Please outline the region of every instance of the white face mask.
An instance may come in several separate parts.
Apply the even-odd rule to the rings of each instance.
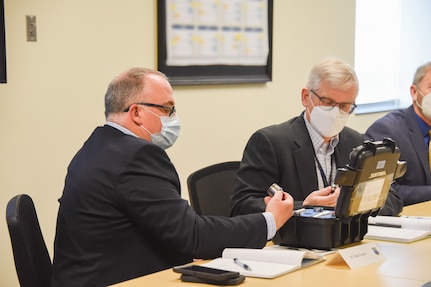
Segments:
[[[421,108],[422,112],[426,118],[431,119],[431,93],[426,94],[428,95],[423,95],[423,93],[417,87],[418,92],[423,96],[422,103],[423,104],[419,104],[419,103],[416,99],[416,104]]]
[[[349,114],[345,114],[340,112],[339,108],[336,106],[329,110],[325,110],[318,106],[314,106],[310,98],[313,108],[310,114],[310,123],[315,130],[323,137],[327,138],[332,137],[339,134],[344,127],[349,117]]]

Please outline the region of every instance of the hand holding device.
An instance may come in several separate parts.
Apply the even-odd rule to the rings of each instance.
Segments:
[[[305,206],[328,206],[335,207],[340,193],[340,188],[334,185],[331,185],[326,187],[322,189],[316,190],[312,192],[307,196],[303,202],[304,207]]]
[[[283,189],[275,183],[270,186],[267,192],[270,196],[265,197],[264,199],[266,206],[265,211],[273,214],[276,224],[277,231],[292,215],[293,208],[294,204],[294,201],[291,195],[283,191]]]
[[[267,192],[270,197],[273,197],[276,192],[279,191],[284,192],[282,188],[276,183],[274,183],[268,188]]]

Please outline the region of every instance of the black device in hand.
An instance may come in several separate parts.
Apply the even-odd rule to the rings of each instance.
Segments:
[[[213,284],[226,285],[235,285],[240,283],[245,280],[238,277],[243,277],[242,275],[240,276],[239,272],[228,271],[224,270],[218,269],[197,265],[192,265],[188,264],[188,265],[177,266],[173,267],[173,271],[182,274],[181,279],[188,282],[197,282]]]

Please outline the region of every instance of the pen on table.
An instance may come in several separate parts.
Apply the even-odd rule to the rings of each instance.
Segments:
[[[404,218],[419,219],[427,219],[425,220],[431,219],[431,217],[425,216],[413,216],[403,215],[400,217]]]
[[[252,269],[246,264],[240,261],[239,260],[238,258],[234,258],[233,260],[235,264],[239,265],[239,266],[248,271],[252,271]]]
[[[376,226],[387,227],[396,228],[400,228],[403,227],[399,224],[396,224],[382,223],[377,222],[375,223],[368,223],[368,225]]]

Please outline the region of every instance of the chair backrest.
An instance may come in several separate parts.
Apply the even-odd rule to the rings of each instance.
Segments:
[[[16,270],[21,287],[49,287],[51,282],[51,274],[52,264],[40,227],[33,201],[29,195],[21,194],[14,197],[8,202],[6,212],[6,219],[9,230],[13,252]]]
[[[230,198],[233,191],[233,184],[236,171],[239,169],[240,161],[231,161],[229,162],[224,162],[205,167],[190,174],[187,179],[187,184],[191,206],[192,206],[198,215],[206,215],[230,216]]]

